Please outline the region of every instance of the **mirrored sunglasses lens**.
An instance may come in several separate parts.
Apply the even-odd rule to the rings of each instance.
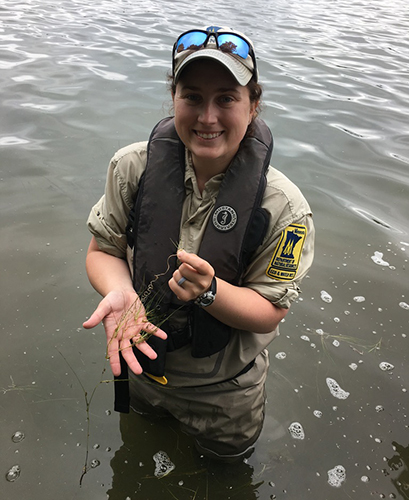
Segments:
[[[184,35],[178,40],[176,48],[176,52],[181,52],[185,50],[196,50],[200,48],[206,40],[207,36],[205,33],[199,32],[191,32]]]
[[[219,34],[218,39],[219,49],[223,51],[223,52],[227,52],[235,54],[239,56],[244,59],[248,58],[250,48],[248,43],[243,39],[235,35],[229,34]]]

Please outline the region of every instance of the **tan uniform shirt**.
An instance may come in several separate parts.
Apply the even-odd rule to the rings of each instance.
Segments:
[[[286,176],[270,166],[267,175],[267,185],[261,206],[270,213],[270,221],[266,237],[254,256],[244,275],[243,285],[256,291],[277,306],[287,308],[299,296],[301,280],[307,273],[312,263],[314,247],[314,229],[310,207],[300,191]],[[147,142],[141,142],[122,148],[112,158],[108,171],[105,193],[91,211],[87,225],[95,237],[100,249],[119,258],[127,259],[132,273],[132,252],[127,246],[125,231],[129,212],[135,202],[139,180],[146,166]],[[189,345],[167,354],[165,374],[172,386],[200,385],[218,382],[235,376],[267,346],[278,333],[278,329],[268,334],[259,334],[235,329],[228,346],[221,352],[206,358],[192,358]],[[179,247],[189,252],[197,253],[217,196],[224,174],[219,174],[208,181],[202,193],[198,189],[195,174],[187,153],[186,158],[185,185],[186,195],[182,212]],[[282,257],[282,250],[285,243],[286,229],[295,223],[305,241],[297,246],[302,250],[293,260],[290,274],[282,270],[288,264]],[[279,279],[282,274],[286,280]]]

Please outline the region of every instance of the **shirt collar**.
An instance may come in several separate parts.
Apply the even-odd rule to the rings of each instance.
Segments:
[[[197,184],[196,175],[194,170],[191,152],[185,147],[185,187],[187,191],[192,190],[199,193]],[[225,175],[224,172],[213,177],[206,183],[205,190],[217,194],[221,183]]]

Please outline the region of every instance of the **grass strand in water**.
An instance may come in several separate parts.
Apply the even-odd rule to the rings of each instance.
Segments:
[[[109,359],[108,352],[108,348],[113,339],[121,335],[131,327],[133,322],[138,324],[141,313],[147,318],[143,321],[154,324],[159,329],[179,308],[172,313],[167,315],[159,315],[153,304],[159,304],[163,297],[163,293],[157,292],[152,296],[154,289],[154,284],[160,277],[165,275],[170,270],[170,258],[177,256],[173,254],[168,257],[166,270],[162,273],[156,275],[141,294],[121,317],[117,324],[114,334],[107,345],[105,358]],[[100,380],[95,386],[89,394],[85,388],[81,380],[74,369],[63,354],[57,348],[57,350],[73,373],[83,392],[85,402],[87,427],[85,460],[79,482],[82,487],[83,478],[90,468],[89,463],[89,451],[90,429],[91,425],[90,418],[90,407],[97,389],[100,384],[109,383],[114,381],[114,379],[108,380],[103,379],[106,369],[105,365],[102,370]],[[137,339],[132,342],[134,346],[149,339],[153,333],[145,331],[142,329]],[[9,390],[14,390],[12,386]],[[127,380],[122,381],[127,383]],[[5,393],[7,390],[3,389]]]

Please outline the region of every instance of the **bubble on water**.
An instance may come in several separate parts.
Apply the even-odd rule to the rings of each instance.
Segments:
[[[340,342],[338,340],[334,340],[332,343],[335,347],[339,347],[340,346]]]
[[[318,410],[314,410],[313,413],[315,417],[320,418],[322,417],[322,412]]]
[[[381,362],[379,365],[380,369],[383,371],[392,371],[394,369],[394,365],[391,364],[387,362]]]
[[[292,422],[288,429],[290,433],[290,434],[294,439],[298,439],[302,440],[306,437],[305,436],[304,430],[302,426],[299,422]]]
[[[381,405],[377,405],[375,408],[376,411],[379,412],[384,411],[384,407]]]
[[[409,310],[409,304],[405,302],[404,303],[403,301],[399,303],[399,306],[405,310]]]
[[[153,460],[154,460],[156,465],[154,474],[156,477],[161,478],[167,475],[175,469],[175,465],[171,461],[167,454],[163,451],[159,451],[153,456]]]
[[[109,409],[105,411],[105,414],[108,416],[112,415],[111,414],[111,409],[110,411]]]
[[[14,465],[7,471],[6,476],[6,480],[10,482],[14,482],[15,481],[19,478],[21,473],[21,469],[19,465]]]
[[[100,445],[98,444],[94,444],[93,447],[93,449],[99,449],[100,447]]]
[[[333,396],[339,399],[346,399],[351,394],[348,392],[344,391],[334,379],[328,377],[326,380],[327,385],[330,391]]]
[[[383,266],[389,266],[389,264],[388,262],[383,260],[383,253],[381,252],[375,251],[373,256],[371,258],[375,264]]]
[[[334,317],[334,322],[339,323],[340,322],[340,318],[336,317]]]
[[[21,431],[16,431],[11,438],[14,443],[18,443],[22,441],[25,437],[25,434]]]
[[[364,475],[364,476],[361,477],[361,481],[365,483],[368,483],[369,481],[369,477]]]
[[[328,482],[330,486],[337,487],[341,487],[342,483],[345,481],[346,477],[346,472],[345,468],[341,465],[338,465],[332,469],[331,468],[328,472]]]
[[[356,302],[360,303],[365,301],[365,297],[361,296],[356,296],[352,299]]]
[[[300,338],[305,341],[309,342],[310,340],[310,338],[306,335],[302,335]]]
[[[331,295],[327,292],[323,290],[321,292],[321,300],[322,300],[327,303],[331,303],[333,299]]]
[[[356,363],[352,363],[348,366],[354,371],[358,368],[358,365]]]
[[[275,357],[280,360],[285,359],[286,357],[286,353],[284,352],[280,352],[276,354]]]
[[[91,468],[95,468],[99,466],[100,465],[100,461],[97,459],[93,459],[90,464]]]

